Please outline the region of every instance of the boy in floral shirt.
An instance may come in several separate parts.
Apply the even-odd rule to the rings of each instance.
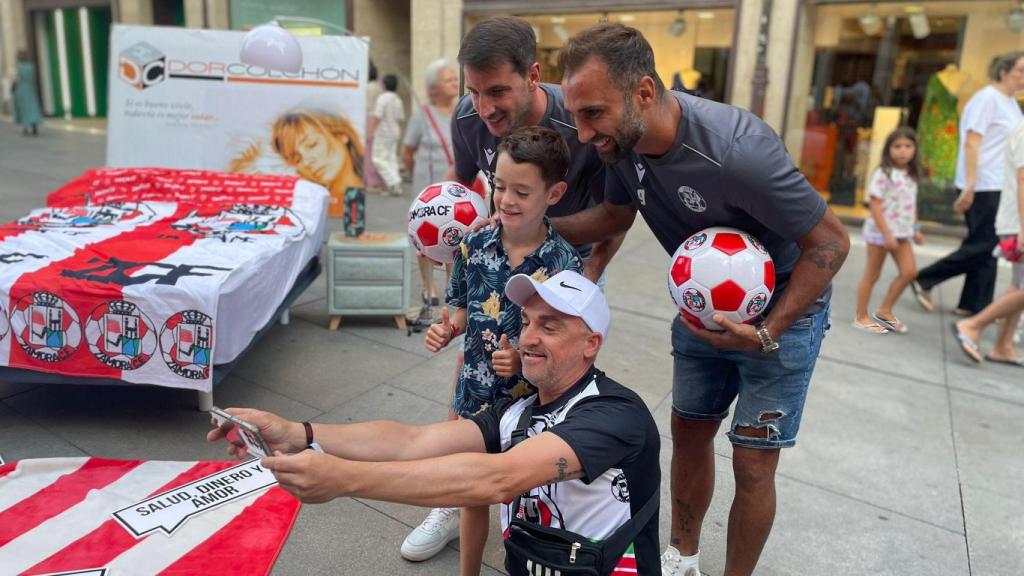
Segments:
[[[564,270],[583,272],[582,261],[572,246],[556,233],[544,215],[548,207],[558,202],[568,187],[564,179],[569,163],[569,147],[560,134],[548,128],[533,126],[515,130],[506,137],[498,147],[494,181],[493,199],[499,224],[494,228],[486,227],[466,236],[455,259],[446,301],[455,311],[450,317],[447,309],[442,309],[442,322],[431,326],[426,335],[426,348],[433,352],[440,351],[456,336],[465,332],[464,364],[455,387],[451,408],[459,417],[467,417],[483,411],[503,397],[519,398],[533,393],[532,387],[520,376],[521,361],[516,349],[521,328],[520,309],[505,296],[504,287],[509,278],[517,274],[528,274],[541,281]],[[488,507],[464,509],[461,520],[461,541],[463,548],[470,548],[477,571],[488,531]]]

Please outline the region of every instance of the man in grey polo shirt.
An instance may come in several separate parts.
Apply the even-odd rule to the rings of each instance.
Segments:
[[[581,141],[591,143],[608,166],[604,203],[552,223],[569,242],[593,241],[630,228],[638,209],[669,255],[689,236],[709,226],[733,226],[753,235],[766,247],[775,262],[777,281],[771,305],[756,325],[734,324],[716,314],[715,321],[726,329],[715,333],[676,317],[673,322],[674,383],[673,388],[672,531],[670,545],[661,559],[664,575],[698,575],[699,532],[715,486],[713,440],[734,399],[738,400],[728,436],[732,444],[736,494],[729,518],[725,575],[752,574],[771,528],[775,510],[774,476],[781,448],[794,445],[809,382],[828,321],[830,282],[846,257],[850,245],[843,226],[795,167],[775,132],[749,112],[665,89],[655,70],[652,48],[637,30],[608,22],[583,31],[569,40],[560,54],[566,107],[574,114]]]
[[[561,86],[540,82],[540,64],[535,61],[536,41],[532,27],[524,20],[512,17],[495,17],[480,22],[464,38],[458,56],[468,94],[460,98],[452,117],[452,139],[455,162],[451,176],[462,182],[472,182],[480,170],[484,173],[492,187],[497,145],[512,129],[523,126],[538,125],[558,131],[569,144],[571,163],[565,179],[569,187],[562,199],[546,211],[549,217],[572,215],[603,200],[604,167],[593,148],[580,142],[572,117],[565,109]],[[590,243],[580,243],[575,246],[585,262],[585,274],[596,283],[621,243],[623,235],[598,242],[592,249]]]

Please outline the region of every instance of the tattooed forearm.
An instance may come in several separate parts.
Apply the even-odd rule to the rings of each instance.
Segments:
[[[566,476],[567,460],[564,458],[560,458],[556,464],[556,468],[558,471],[558,481],[564,481]]]
[[[845,260],[846,254],[840,242],[834,240],[830,240],[814,247],[804,253],[804,257],[813,263],[820,269],[827,269],[833,275],[837,273]]]
[[[564,458],[559,458],[555,465],[558,475],[548,480],[545,484],[552,484],[582,477],[583,473],[582,469],[568,471],[568,461]]]

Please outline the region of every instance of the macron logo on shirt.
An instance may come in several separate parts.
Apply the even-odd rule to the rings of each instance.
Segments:
[[[495,154],[493,150],[489,148],[485,148],[484,153],[486,157],[488,165],[493,165],[493,161]]]
[[[638,161],[634,163],[638,179],[641,184],[646,171],[644,166],[642,162]]]

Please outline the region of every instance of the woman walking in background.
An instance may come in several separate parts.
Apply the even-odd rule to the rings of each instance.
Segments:
[[[959,344],[966,355],[978,364],[984,360],[998,363],[1024,367],[1024,358],[1014,345],[1014,331],[1024,310],[1024,232],[1021,224],[1024,219],[1024,188],[1021,184],[1024,179],[1024,122],[1011,133],[1006,154],[1004,188],[1000,199],[995,226],[999,241],[999,254],[1012,262],[1012,276],[1007,292],[978,313],[955,324],[953,328]],[[977,343],[984,329],[998,319],[1002,319],[993,349],[986,355],[982,356]]]
[[[920,271],[912,286],[919,304],[927,311],[935,309],[930,292],[933,287],[950,278],[963,274],[965,281],[955,313],[966,316],[976,313],[993,301],[997,266],[992,253],[998,242],[995,229],[995,219],[1003,182],[1003,169],[1007,139],[1010,133],[1024,118],[1014,95],[1024,88],[1024,51],[994,57],[989,69],[991,84],[980,90],[968,101],[960,120],[960,147],[956,167],[955,184],[960,193],[953,207],[965,215],[968,233],[957,250]]]
[[[451,118],[459,93],[458,73],[452,63],[445,59],[439,59],[430,64],[425,71],[425,82],[429,103],[412,112],[405,134],[402,152],[402,162],[407,171],[413,175],[413,194],[417,194],[429,185],[443,180],[454,162],[451,150]],[[438,292],[433,281],[432,264],[426,257],[419,255],[418,259],[423,288],[422,299],[425,306],[439,306]],[[446,268],[446,287],[451,268],[449,264]]]
[[[374,110],[377,99],[383,91],[383,87],[378,77],[378,71],[374,63],[370,61],[369,66],[367,87],[366,94],[366,115],[367,123]],[[374,193],[380,193],[384,191],[384,184],[372,161],[372,153],[363,155],[363,178],[366,191]],[[367,139],[366,146],[367,149],[372,150],[371,142]]]
[[[404,106],[401,99],[396,93],[398,80],[394,74],[387,74],[382,81],[384,91],[377,99],[374,111],[368,120],[367,139],[370,144],[373,163],[381,177],[389,194],[393,196],[402,195],[398,159],[398,143],[401,136],[401,124],[405,117]]]
[[[42,114],[36,89],[36,71],[34,63],[30,60],[26,52],[20,51],[17,57],[17,75],[13,89],[14,101],[14,117],[15,123],[21,126],[24,134],[38,135],[38,127],[42,120]]]

